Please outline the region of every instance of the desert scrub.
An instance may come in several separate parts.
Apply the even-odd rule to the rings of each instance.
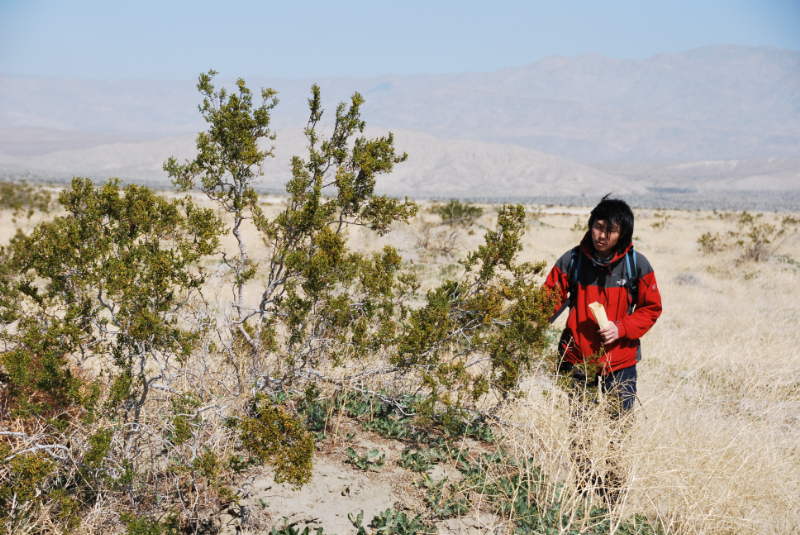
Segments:
[[[413,418],[417,427],[435,426],[451,435],[469,430],[475,415],[516,397],[525,375],[540,363],[548,347],[548,319],[554,305],[537,281],[545,265],[516,262],[526,221],[521,205],[500,208],[495,229],[487,231],[484,245],[465,256],[457,273],[421,296],[416,274],[402,270],[402,258],[391,246],[370,255],[350,250],[346,228],[363,225],[380,235],[416,216],[416,204],[375,194],[376,180],[406,158],[395,150],[392,134],[367,140],[360,114],[363,98],[357,93],[336,108],[331,137],[324,138],[316,131],[323,114],[319,87],[312,87],[307,156],[293,158],[288,202],[271,218],[262,210],[253,186],[270,151],[260,149],[259,142],[272,140],[270,114],[277,101],[273,90],[262,90],[260,106],[241,79],[232,93],[213,88],[213,72],[200,76],[201,112],[210,126],[197,137],[198,158],[182,165],[172,158],[164,165],[178,188],[202,190],[213,207],[198,207],[190,197],[166,200],[146,188],[111,180],[99,186],[78,177],[58,198],[66,214],[43,223],[2,251],[0,312],[2,344],[0,351],[0,440],[7,464],[22,455],[35,454],[48,469],[26,477],[43,497],[5,521],[8,532],[39,533],[50,525],[88,531],[214,530],[221,510],[231,504],[248,511],[252,496],[244,483],[264,472],[298,487],[310,479],[315,439],[327,436],[333,412],[314,404],[320,393],[342,392],[369,397],[369,415],[394,413],[397,417],[363,417],[364,425],[386,435],[418,436],[405,420]],[[355,413],[367,409],[363,398],[346,409]]]
[[[243,419],[240,423],[242,446],[262,462],[270,462],[275,468],[274,480],[279,483],[286,481],[298,488],[309,481],[312,471],[312,462],[314,446],[314,439],[298,419],[289,413],[285,407],[268,398],[255,400],[253,410],[256,416]]]
[[[97,189],[88,179],[77,179],[58,197],[67,214],[36,226],[31,235],[15,240],[6,254],[0,278],[7,291],[2,304],[2,406],[0,436],[11,462],[27,451],[47,458],[52,474],[38,491],[52,500],[44,503],[26,521],[25,530],[35,532],[40,522],[54,521],[66,526],[77,524],[82,513],[91,508],[100,496],[123,496],[135,506],[152,502],[152,473],[142,467],[157,461],[181,488],[194,476],[190,467],[196,455],[186,457],[179,440],[172,442],[166,433],[171,411],[164,411],[165,419],[146,417],[164,398],[151,401],[152,393],[175,393],[173,383],[183,372],[199,336],[183,315],[191,313],[191,302],[206,278],[203,271],[194,267],[198,260],[216,250],[221,223],[209,210],[197,208],[189,199],[167,201],[139,186],[125,186],[113,179]],[[158,453],[143,447],[142,437],[163,438]],[[179,403],[172,406],[178,411],[187,408]]]
[[[463,203],[457,199],[451,199],[448,203],[434,207],[430,210],[434,213],[440,216],[443,224],[453,226],[460,226],[466,228],[473,226],[477,220],[483,215],[483,208],[468,203]]]
[[[0,209],[9,209],[12,213],[12,223],[15,224],[23,217],[29,221],[37,211],[44,213],[48,213],[52,202],[52,196],[50,192],[40,187],[34,186],[26,182],[0,182]]]
[[[430,222],[423,221],[419,223],[416,233],[416,237],[417,247],[433,255],[453,256],[457,250],[461,233],[458,227],[454,225],[442,227]]]
[[[336,108],[332,135],[324,140],[316,130],[322,115],[319,87],[313,86],[307,135],[309,150],[308,159],[294,158],[286,208],[270,220],[259,207],[252,184],[268,151],[258,150],[258,139],[271,139],[267,117],[276,100],[271,90],[262,90],[263,107],[252,108],[252,94],[240,79],[237,94],[213,89],[213,72],[202,76],[198,87],[205,98],[201,110],[211,127],[198,137],[198,159],[180,166],[173,158],[164,165],[179,188],[198,187],[230,214],[237,251],[222,262],[233,283],[233,298],[222,329],[224,352],[241,353],[235,341],[245,340],[249,356],[241,384],[242,391],[253,382],[265,392],[297,393],[313,382],[367,393],[344,368],[369,357],[376,366],[358,373],[358,383],[393,374],[412,378],[418,393],[428,392],[422,412],[453,411],[495,389],[501,397],[510,395],[523,374],[546,348],[545,335],[551,302],[535,281],[545,264],[515,263],[526,221],[522,206],[501,208],[497,230],[487,232],[486,243],[462,262],[465,272],[459,281],[448,280],[426,294],[421,308],[412,307],[410,298],[419,287],[413,274],[401,274],[401,257],[391,246],[369,256],[349,251],[344,230],[351,226],[365,226],[383,236],[394,222],[408,222],[417,212],[416,204],[374,194],[376,179],[407,158],[396,153],[391,135],[370,140],[360,136],[365,126],[359,115],[364,99],[357,93]],[[257,267],[248,260],[248,247],[238,229],[249,220],[265,237],[267,260]],[[265,283],[259,297],[245,303],[243,288],[260,268]],[[397,403],[391,396],[381,396],[385,403]],[[475,212],[458,203],[462,214]]]
[[[736,219],[737,231],[729,230],[723,234],[707,232],[700,237],[697,242],[701,251],[707,254],[717,253],[727,250],[736,250],[740,252],[737,263],[749,261],[759,262],[777,256],[779,249],[790,239],[797,235],[800,221],[793,216],[787,215],[774,224],[762,221],[763,214],[752,214],[743,210]],[[719,214],[720,219],[727,220],[731,219],[730,213]]]
[[[670,225],[669,221],[672,217],[669,215],[664,213],[660,213],[656,212],[653,217],[657,219],[662,218],[650,224],[653,229],[665,229]]]
[[[440,225],[429,221],[419,221],[415,234],[418,248],[432,255],[455,256],[456,252],[459,247],[462,232],[466,229],[470,235],[474,234],[473,227],[478,219],[483,215],[483,208],[467,203],[463,203],[455,198],[446,203],[434,206],[429,211],[433,214],[438,215],[441,220]]]
[[[28,453],[8,456],[11,452],[9,447],[0,447],[0,454],[3,458],[0,464],[0,472],[3,476],[0,485],[0,528],[4,531],[12,531],[15,525],[26,522],[36,507],[36,498],[47,488],[46,480],[54,474],[55,466],[45,453]]]
[[[588,231],[588,222],[581,220],[579,217],[574,224],[570,229],[571,231],[580,233],[584,233]]]

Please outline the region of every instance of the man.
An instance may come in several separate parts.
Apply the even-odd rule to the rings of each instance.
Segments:
[[[545,285],[553,291],[559,308],[551,322],[567,307],[570,313],[559,346],[559,374],[572,379],[574,393],[580,393],[582,401],[573,403],[573,429],[576,425],[575,420],[585,420],[586,392],[606,393],[611,402],[611,417],[617,420],[631,414],[636,396],[636,365],[641,357],[640,338],[654,325],[662,310],[661,301],[652,267],[644,256],[633,250],[634,215],[624,200],[611,199],[607,194],[591,212],[588,231],[579,245],[561,257],[548,275]],[[595,302],[602,304],[610,322],[602,330],[588,307]],[[577,454],[579,467],[596,483],[598,479],[587,465],[584,445]],[[619,477],[612,468],[606,478],[606,492],[619,487]],[[615,500],[620,494],[614,490]]]

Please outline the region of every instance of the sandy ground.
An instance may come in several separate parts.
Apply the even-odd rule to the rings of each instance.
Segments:
[[[799,269],[792,259],[800,259],[800,236],[784,242],[771,262],[737,264],[738,251],[709,255],[701,253],[696,242],[703,233],[736,230],[735,217],[711,212],[636,210],[635,247],[653,264],[664,301],[664,311],[656,326],[642,339],[644,358],[639,367],[639,414],[626,455],[630,467],[632,492],[623,512],[631,514],[643,511],[687,533],[788,533],[800,528],[796,497],[800,491],[800,397],[796,379],[800,374],[800,342]],[[496,224],[496,206],[487,205],[472,234],[461,232],[454,256],[430,254],[417,246],[421,222],[399,226],[383,239],[361,229],[350,230],[350,245],[358,250],[375,251],[388,244],[398,248],[409,268],[417,269],[429,287],[459,272],[456,259],[483,242],[483,230]],[[547,377],[534,377],[528,384],[528,399],[509,410],[509,417],[528,427],[528,439],[520,439],[519,448],[540,458],[555,478],[564,477],[565,439],[564,407],[542,395],[553,387]],[[586,208],[532,207],[520,261],[546,261],[548,266],[581,239],[583,232],[572,229],[588,221]],[[501,524],[489,517],[459,527],[470,533],[494,533]],[[763,213],[760,220],[777,225],[783,214]],[[437,221],[422,202],[420,220]],[[371,484],[380,485],[380,476]]]
[[[251,503],[257,504],[255,515],[247,521],[248,528],[268,532],[266,527],[277,526],[309,527],[313,529],[323,528],[325,533],[346,534],[357,533],[350,519],[363,511],[363,524],[366,528],[374,516],[391,508],[404,513],[411,519],[425,510],[421,491],[415,483],[423,476],[398,465],[403,449],[410,446],[402,441],[388,440],[372,433],[363,431],[357,422],[346,419],[340,424],[336,437],[330,436],[318,444],[311,481],[298,491],[286,483],[278,484],[269,477],[256,479],[248,490],[252,492]],[[435,523],[440,532],[447,535],[504,533],[508,525],[502,518],[487,512],[478,512],[461,518],[449,519]],[[376,449],[387,459],[383,468],[364,471],[348,463],[346,451],[349,446],[359,453]],[[433,481],[438,481],[446,477],[451,482],[460,479],[461,475],[452,463],[440,463],[427,472]],[[223,535],[237,534],[242,522],[235,509],[220,518]],[[466,438],[461,445],[473,452],[491,451],[491,448]],[[355,436],[351,442],[343,438],[350,432]]]
[[[800,322],[798,269],[791,259],[800,259],[800,238],[794,237],[780,246],[777,258],[765,263],[736,263],[736,250],[709,256],[698,250],[697,240],[703,233],[736,230],[735,217],[711,212],[636,210],[635,246],[653,265],[663,294],[664,311],[656,326],[642,339],[644,358],[639,367],[639,399],[637,424],[631,433],[630,458],[633,490],[625,512],[645,511],[690,533],[780,533],[800,529],[795,497],[800,490],[800,399],[796,385],[800,370],[800,335],[796,327]],[[420,219],[381,238],[361,229],[351,229],[349,236],[352,248],[373,252],[388,244],[398,248],[408,267],[418,270],[429,287],[458,273],[457,259],[483,242],[483,229],[496,224],[496,206],[487,205],[472,234],[461,232],[455,255],[433,255],[417,247],[421,221],[436,222],[422,202]],[[541,396],[552,386],[547,377],[534,377],[528,383],[529,399],[508,413],[530,429],[529,441],[519,446],[536,453],[558,478],[564,458],[564,407]],[[520,261],[546,261],[548,266],[581,239],[583,232],[572,229],[588,220],[586,208],[532,207]],[[463,520],[458,528],[470,533],[496,532],[502,523],[493,518]],[[378,509],[403,496],[394,488],[384,501],[350,497],[350,503]],[[383,476],[373,476],[361,496],[382,493]],[[323,488],[340,488],[340,475],[352,469],[343,465],[335,476],[323,476],[334,483],[317,483]],[[330,529],[341,534],[355,532],[338,516]],[[760,220],[776,224],[783,214],[763,213]],[[333,470],[333,465],[325,464],[323,470]],[[301,498],[286,498],[290,504]]]
[[[632,491],[624,513],[645,512],[686,533],[788,533],[800,531],[800,426],[800,331],[800,270],[794,260],[800,260],[800,236],[785,242],[771,261],[738,263],[736,250],[709,256],[698,250],[697,240],[703,233],[736,230],[735,218],[711,212],[636,210],[635,247],[653,264],[664,301],[664,313],[653,329],[642,339],[644,358],[639,367],[639,395],[641,402],[628,447]],[[396,466],[404,445],[362,432],[353,444],[330,440],[318,446],[313,481],[299,492],[265,478],[253,482],[254,502],[263,501],[256,532],[268,533],[273,525],[324,527],[326,533],[355,534],[347,514],[363,510],[365,526],[375,513],[393,507],[413,516],[421,507],[419,490],[411,484],[421,476]],[[417,246],[423,220],[434,224],[435,232],[444,231],[423,201],[419,219],[381,238],[360,228],[349,229],[350,247],[364,252],[380,250],[386,244],[398,248],[406,267],[421,274],[427,288],[459,273],[457,259],[483,242],[483,230],[496,224],[496,206],[484,205],[484,214],[470,232],[460,230],[454,254],[434,254]],[[509,416],[527,427],[527,438],[518,438],[520,450],[536,456],[557,479],[565,453],[564,407],[545,394],[552,386],[547,377],[535,376],[528,383],[528,398],[508,410]],[[580,240],[583,232],[572,229],[588,221],[586,208],[528,206],[529,222],[520,261],[546,261],[548,266]],[[500,533],[505,529],[503,520],[481,512],[469,517],[437,524],[441,533]],[[365,474],[344,462],[349,444],[361,451],[376,447],[388,456],[385,469]],[[264,261],[266,251],[254,229],[246,232],[253,260]],[[0,243],[6,244],[15,231],[9,212],[0,212]],[[276,215],[284,205],[281,197],[264,197],[261,202],[268,215]],[[220,519],[229,535],[235,533],[240,520],[234,512]],[[256,302],[261,281],[255,280],[248,289],[251,301]],[[776,223],[783,214],[763,213],[761,221]],[[456,476],[455,470],[442,467],[432,477]],[[225,239],[225,248],[233,251],[233,241]],[[216,296],[223,305],[226,299],[220,291]]]

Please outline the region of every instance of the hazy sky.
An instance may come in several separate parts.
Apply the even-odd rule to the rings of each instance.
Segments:
[[[371,76],[393,73],[403,74],[489,71],[528,64],[552,54],[575,55],[591,52],[621,59],[640,59],[662,52],[678,52],[707,45],[724,44],[763,45],[800,51],[800,0],[641,0],[461,1],[413,0],[269,1],[71,0],[0,0],[0,73],[91,78],[191,79],[212,67],[225,76],[301,78],[328,76]]]

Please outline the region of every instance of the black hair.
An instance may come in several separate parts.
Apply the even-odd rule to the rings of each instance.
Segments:
[[[610,193],[602,198],[600,202],[590,213],[589,226],[590,231],[597,220],[603,220],[613,227],[619,226],[620,236],[616,248],[616,252],[620,253],[626,250],[631,243],[634,229],[634,216],[632,211],[628,204],[622,199],[614,199],[610,198]]]

